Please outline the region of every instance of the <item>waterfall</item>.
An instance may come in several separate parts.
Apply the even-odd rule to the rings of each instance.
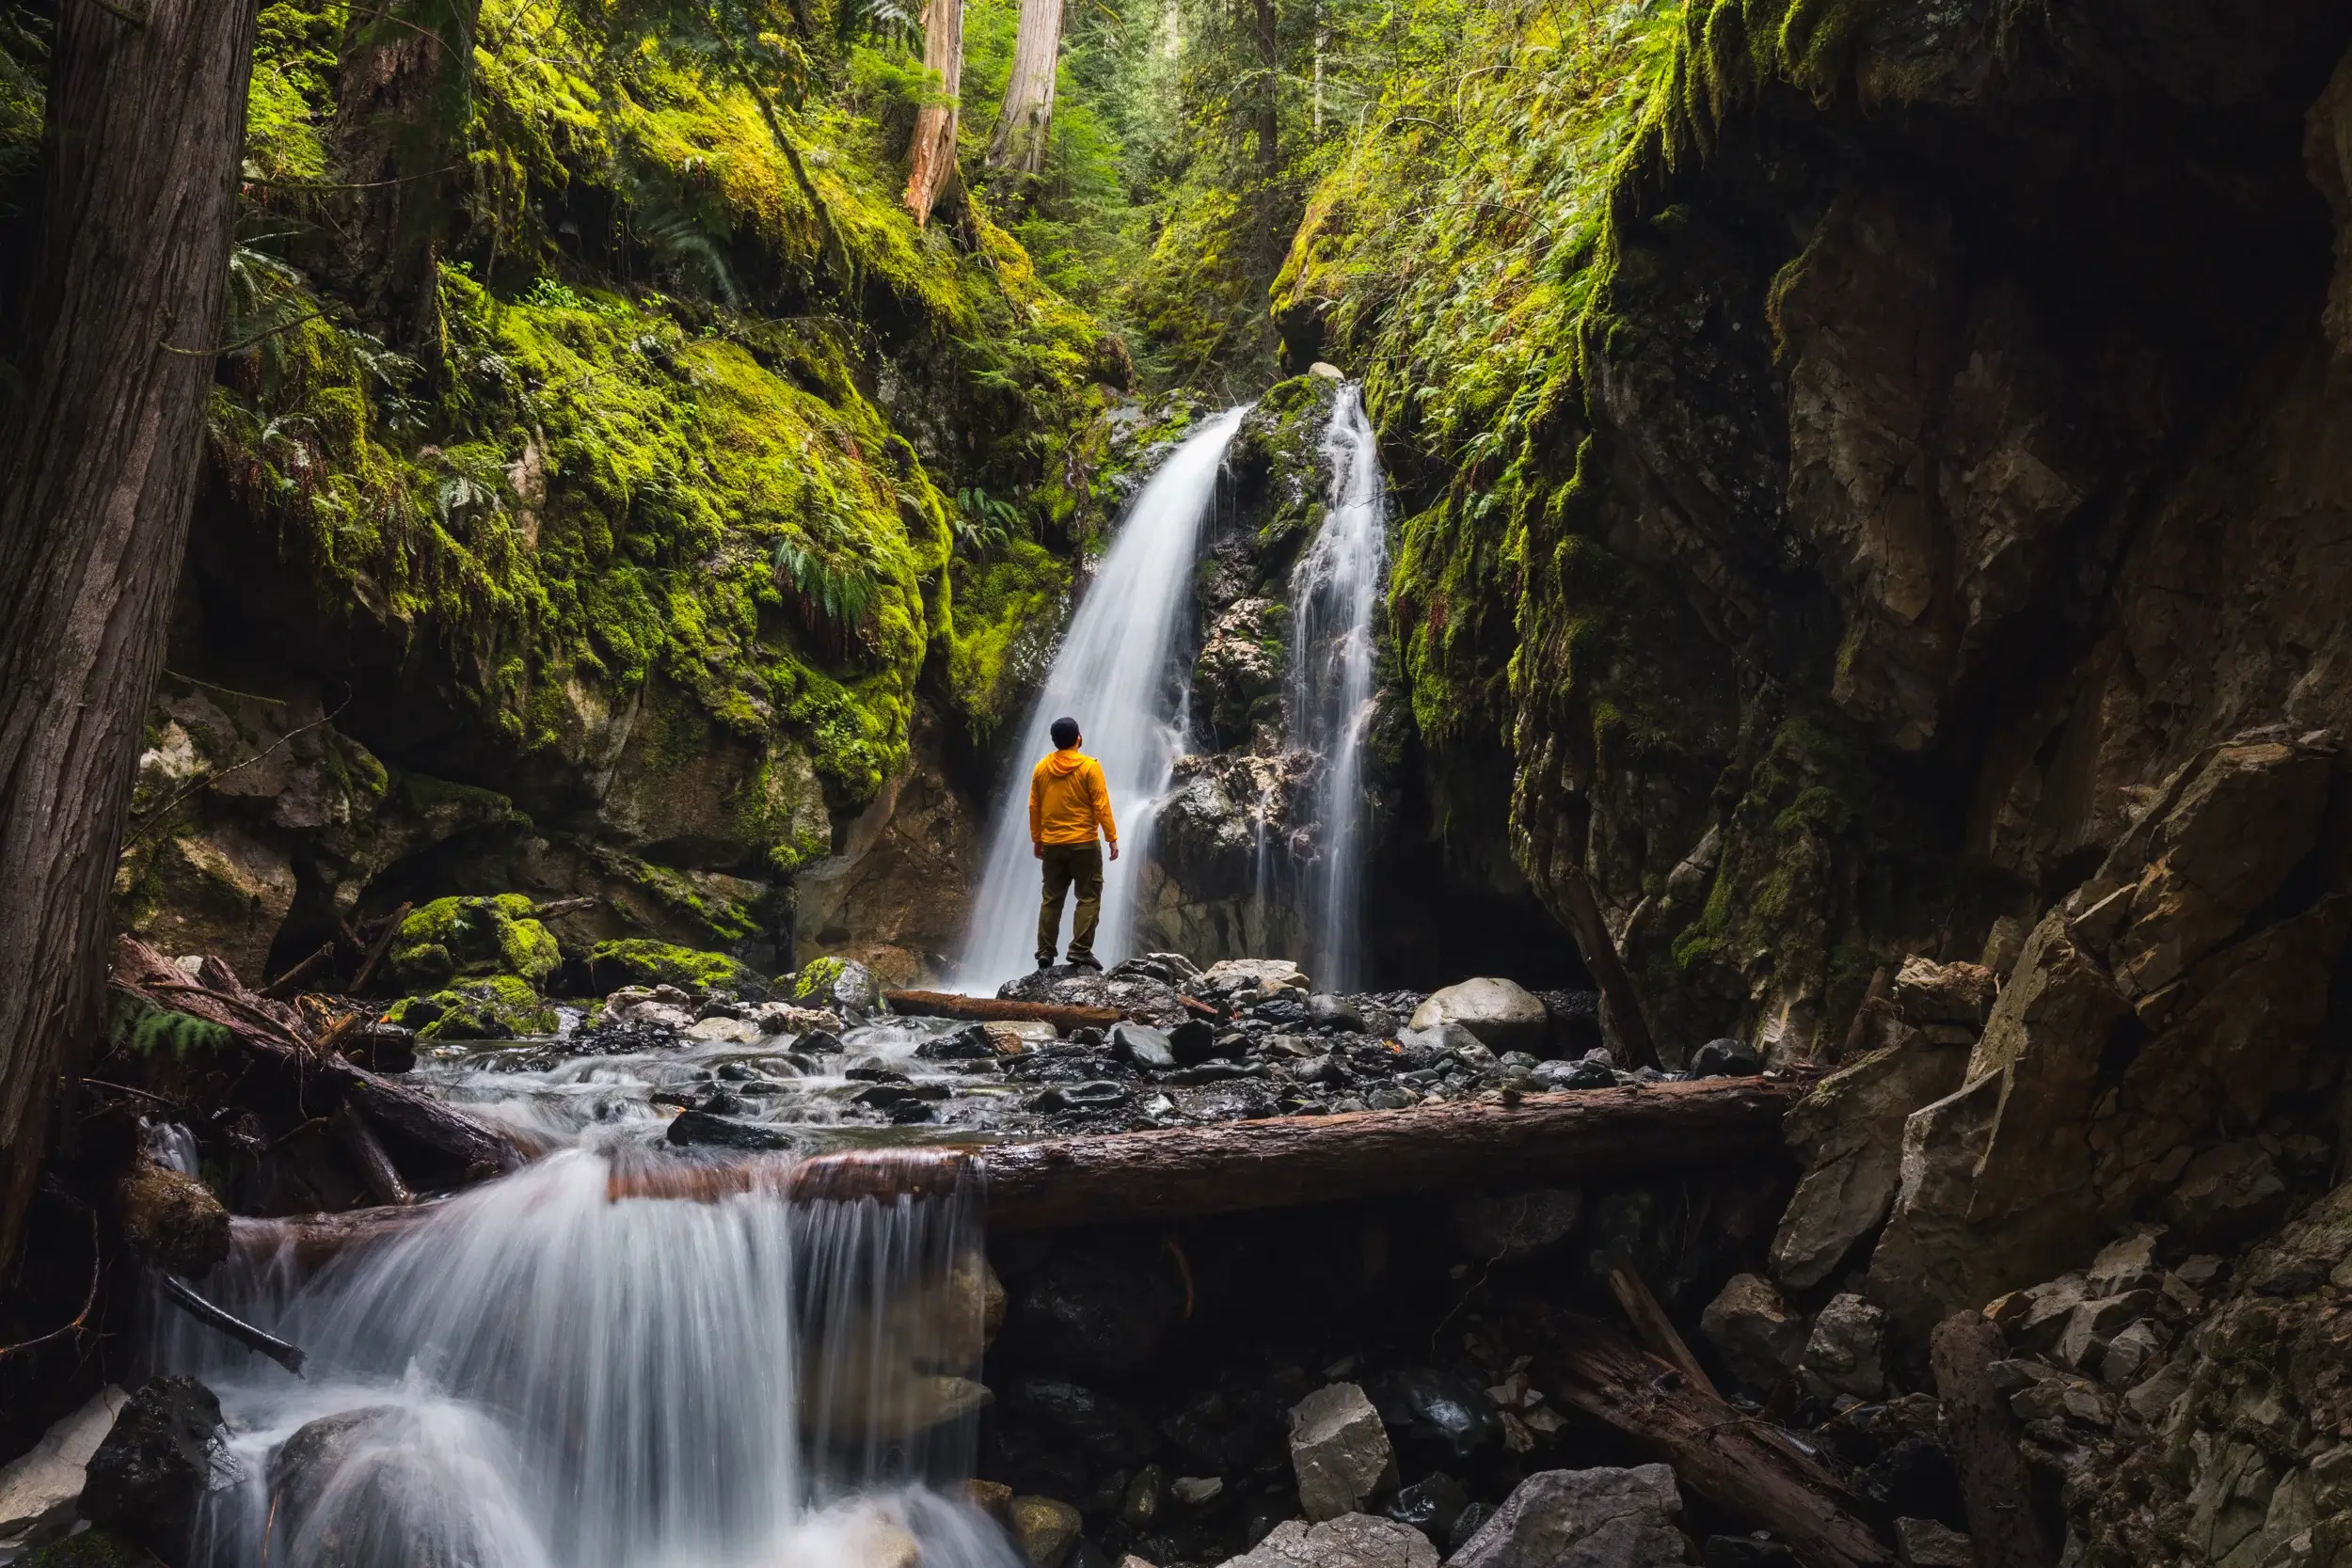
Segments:
[[[1047,732],[1055,717],[1072,715],[1082,726],[1085,752],[1102,762],[1120,835],[1121,860],[1107,869],[1097,955],[1108,965],[1125,956],[1150,843],[1152,808],[1166,792],[1184,744],[1180,684],[1172,680],[1171,660],[1193,593],[1193,571],[1224,453],[1247,409],[1233,407],[1206,421],[1161,466],[1137,496],[1085,593],[1025,729],[994,811],[982,874],[959,966],[965,985],[990,989],[1033,969],[1040,878],[1027,833],[1027,795],[1033,764],[1054,748]]]
[[[1385,481],[1359,384],[1348,383],[1338,393],[1321,448],[1330,471],[1327,504],[1316,536],[1293,571],[1292,586],[1294,626],[1291,705],[1293,740],[1321,761],[1311,785],[1311,814],[1317,851],[1302,877],[1300,921],[1309,946],[1305,967],[1323,989],[1344,991],[1358,983],[1363,859],[1363,748],[1374,711],[1374,618],[1387,565]]]
[[[304,1346],[311,1357],[301,1381],[171,1314],[159,1319],[151,1355],[159,1370],[201,1375],[221,1396],[243,1481],[209,1501],[198,1562],[292,1568],[618,1568],[667,1564],[883,1568],[919,1557],[927,1568],[1019,1568],[1013,1552],[976,1511],[924,1483],[969,1472],[984,1295],[978,1207],[967,1182],[933,1198],[786,1200],[786,1162],[763,1162],[745,1190],[711,1201],[612,1196],[612,1157],[575,1148],[437,1207],[414,1228],[301,1278],[291,1259],[230,1260],[204,1283],[223,1306]]]

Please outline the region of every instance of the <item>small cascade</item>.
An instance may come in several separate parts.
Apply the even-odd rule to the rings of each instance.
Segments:
[[[1102,761],[1120,834],[1121,860],[1106,876],[1097,955],[1106,965],[1124,958],[1151,839],[1152,806],[1166,792],[1184,746],[1181,685],[1172,667],[1193,593],[1193,571],[1224,455],[1246,410],[1237,406],[1204,422],[1156,471],[1135,500],[1085,592],[1021,738],[993,817],[982,874],[961,955],[961,979],[968,989],[986,990],[1033,969],[1040,879],[1027,834],[1027,799],[1031,768],[1053,748],[1047,730],[1055,718],[1068,714],[1083,726],[1085,751]]]
[[[1306,814],[1316,847],[1301,877],[1299,923],[1307,942],[1306,968],[1326,990],[1353,990],[1359,981],[1359,933],[1364,859],[1363,751],[1374,712],[1374,618],[1388,565],[1385,480],[1359,384],[1348,383],[1338,394],[1321,446],[1330,472],[1327,509],[1314,539],[1293,571],[1294,638],[1290,700],[1293,742],[1318,760]]]
[[[205,1282],[222,1305],[310,1352],[301,1382],[171,1313],[157,1320],[157,1370],[198,1374],[220,1394],[245,1480],[209,1504],[204,1559],[217,1564],[359,1568],[422,1562],[485,1568],[620,1568],[652,1563],[889,1568],[918,1556],[930,1568],[1018,1568],[999,1530],[931,1485],[969,1472],[985,1292],[977,1194],[952,1155],[886,1155],[942,1165],[932,1196],[789,1197],[791,1163],[771,1158],[711,1183],[707,1201],[627,1196],[614,1158],[576,1148],[447,1202],[408,1230],[298,1280],[290,1259],[230,1261]]]

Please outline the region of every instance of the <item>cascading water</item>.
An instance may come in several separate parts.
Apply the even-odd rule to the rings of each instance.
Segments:
[[[1120,834],[1121,862],[1107,870],[1097,954],[1107,965],[1125,956],[1152,829],[1151,808],[1166,792],[1184,746],[1179,699],[1171,697],[1171,657],[1193,590],[1192,573],[1224,454],[1247,409],[1234,407],[1204,422],[1156,471],[1137,497],[1083,596],[1029,720],[993,816],[982,876],[961,957],[961,976],[966,985],[986,990],[1033,969],[1040,878],[1029,842],[1026,814],[1030,769],[1053,746],[1047,732],[1053,720],[1066,714],[1079,720],[1089,753],[1101,759]]]
[[[733,1167],[713,1201],[612,1196],[634,1155],[571,1148],[435,1209],[409,1230],[300,1280],[291,1259],[224,1264],[205,1284],[224,1306],[310,1351],[303,1382],[174,1316],[160,1319],[153,1354],[161,1370],[199,1374],[221,1396],[244,1480],[213,1497],[197,1561],[291,1568],[613,1568],[669,1565],[904,1568],[1019,1568],[999,1529],[930,1483],[968,1471],[984,1298],[977,1205],[952,1155],[882,1156],[924,1163],[939,1196],[788,1199],[789,1162]]]
[[[1310,813],[1316,850],[1302,878],[1300,924],[1308,942],[1306,969],[1325,990],[1344,990],[1356,986],[1363,860],[1363,753],[1366,732],[1374,714],[1374,618],[1387,565],[1385,482],[1359,386],[1350,382],[1339,391],[1321,449],[1331,472],[1327,508],[1314,540],[1293,570],[1292,592],[1295,636],[1290,696],[1293,739],[1320,761],[1312,784]]]

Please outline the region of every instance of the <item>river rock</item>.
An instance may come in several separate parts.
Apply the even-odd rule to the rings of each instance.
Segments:
[[[1109,1043],[1120,1058],[1140,1068],[1155,1070],[1174,1069],[1179,1064],[1179,1056],[1168,1034],[1148,1025],[1134,1023],[1120,1023],[1110,1030]]]
[[[1111,1009],[1131,1020],[1171,1030],[1190,1017],[1174,987],[1147,974],[1133,973],[1113,974],[1079,966],[1058,965],[1022,975],[1002,985],[996,993],[1000,999]]]
[[[976,1022],[923,1041],[915,1047],[914,1056],[926,1060],[994,1060],[999,1054],[998,1048],[986,1024]]]
[[[1897,1535],[1902,1561],[1909,1568],[1976,1568],[1977,1557],[1970,1537],[1933,1520],[1905,1517],[1896,1520]]]
[[[1700,1329],[1738,1385],[1760,1396],[1768,1393],[1792,1370],[1808,1344],[1807,1325],[1769,1281],[1754,1274],[1734,1275],[1701,1315]]]
[[[1277,1525],[1248,1555],[1228,1560],[1223,1568],[1438,1568],[1440,1556],[1422,1530],[1387,1519],[1352,1512],[1316,1524],[1292,1518]]]
[[[1762,1072],[1762,1060],[1754,1048],[1742,1040],[1727,1037],[1707,1041],[1692,1053],[1687,1074],[1692,1079],[1753,1076]]]
[[[1834,1296],[1818,1317],[1796,1370],[1806,1391],[1824,1400],[1846,1396],[1861,1400],[1876,1399],[1884,1390],[1883,1355],[1886,1315],[1859,1295],[1845,1293]]]
[[[1368,1393],[1384,1424],[1406,1444],[1408,1452],[1450,1462],[1464,1460],[1502,1436],[1502,1426],[1480,1381],[1459,1373],[1422,1367],[1394,1370],[1375,1380]]]
[[[1581,1195],[1578,1189],[1540,1188],[1517,1193],[1470,1196],[1455,1200],[1450,1212],[1455,1243],[1470,1258],[1492,1261],[1515,1261],[1543,1256],[1557,1250],[1573,1232],[1581,1210]]]
[[[1518,1049],[1540,1054],[1546,1044],[1549,1020],[1540,1000],[1509,979],[1479,976],[1433,992],[1413,1011],[1407,1026],[1420,1031],[1450,1023],[1460,1024],[1494,1052]]]
[[[1449,1568],[1659,1568],[1688,1563],[1687,1544],[1677,1523],[1681,1507],[1673,1471],[1663,1464],[1540,1472],[1526,1479],[1450,1560]]]
[[[172,1273],[200,1278],[227,1257],[231,1240],[229,1212],[201,1180],[137,1157],[116,1184],[115,1196],[125,1243],[141,1257]]]
[[[1187,1119],[1200,1122],[1215,1122],[1266,1118],[1279,1113],[1275,1092],[1260,1080],[1244,1078],[1224,1082],[1187,1091],[1175,1097],[1178,1113]]]
[[[1328,993],[1314,993],[1310,996],[1308,1003],[1308,1021],[1317,1027],[1339,1032],[1360,1033],[1367,1031],[1368,1025],[1360,1011],[1348,999]]]
[[[169,1565],[186,1561],[194,1522],[206,1492],[240,1479],[227,1449],[219,1402],[208,1386],[189,1376],[152,1377],[130,1396],[89,1460],[78,1510],[82,1517],[136,1543]]]
[[[752,1021],[763,1036],[788,1035],[804,1035],[814,1030],[836,1034],[846,1025],[839,1014],[828,1008],[814,1008],[770,1002],[753,1012]]]
[[[1395,1477],[1395,1457],[1379,1414],[1360,1386],[1336,1382],[1308,1396],[1289,1411],[1291,1462],[1297,1480],[1302,1511],[1310,1521],[1329,1520],[1352,1513]]]
[[[22,1552],[64,1536],[76,1519],[75,1505],[84,1489],[87,1465],[109,1432],[129,1396],[118,1387],[108,1386],[79,1409],[53,1425],[33,1449],[0,1470],[0,1554]]]
[[[1383,1512],[1387,1517],[1421,1529],[1434,1541],[1445,1540],[1470,1501],[1461,1483],[1447,1471],[1433,1471],[1419,1481],[1400,1488],[1390,1499]]]
[[[1016,1496],[1009,1505],[1012,1532],[1032,1568],[1058,1568],[1076,1544],[1084,1525],[1079,1510],[1059,1499],[1035,1496]]]
[[[1221,1001],[1232,1002],[1295,990],[1304,992],[1311,990],[1310,977],[1290,960],[1282,958],[1238,958],[1218,961],[1184,988],[1190,993]]]
[[[690,1038],[710,1042],[749,1044],[761,1037],[761,1031],[752,1022],[723,1016],[712,1016],[700,1019],[690,1025],[684,1032]]]
[[[707,1147],[754,1150],[774,1150],[794,1148],[794,1139],[779,1128],[730,1119],[703,1110],[684,1110],[670,1121],[664,1136],[669,1143],[684,1147]]]

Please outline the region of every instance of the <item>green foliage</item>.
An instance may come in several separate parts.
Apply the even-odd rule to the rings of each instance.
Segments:
[[[158,1006],[124,992],[112,992],[105,1040],[110,1051],[144,1056],[166,1054],[181,1059],[194,1053],[227,1048],[234,1038],[230,1031],[220,1024]]]
[[[460,975],[509,975],[536,989],[559,970],[563,958],[553,937],[532,914],[532,901],[523,895],[502,895],[490,897],[446,897],[431,901],[405,917],[389,955],[389,974],[398,983],[409,986],[439,986]]]
[[[723,989],[754,997],[766,995],[767,980],[740,961],[723,954],[701,951],[646,939],[626,939],[599,943],[590,953],[591,969],[599,986],[670,984],[696,993]]]
[[[24,1568],[159,1568],[158,1560],[135,1544],[102,1528],[90,1528],[34,1550],[21,1560]]]
[[[421,1039],[455,1041],[509,1039],[552,1034],[560,1025],[558,1016],[525,979],[510,974],[472,979],[433,993],[404,998],[385,1012],[386,1022],[416,1030]]]

